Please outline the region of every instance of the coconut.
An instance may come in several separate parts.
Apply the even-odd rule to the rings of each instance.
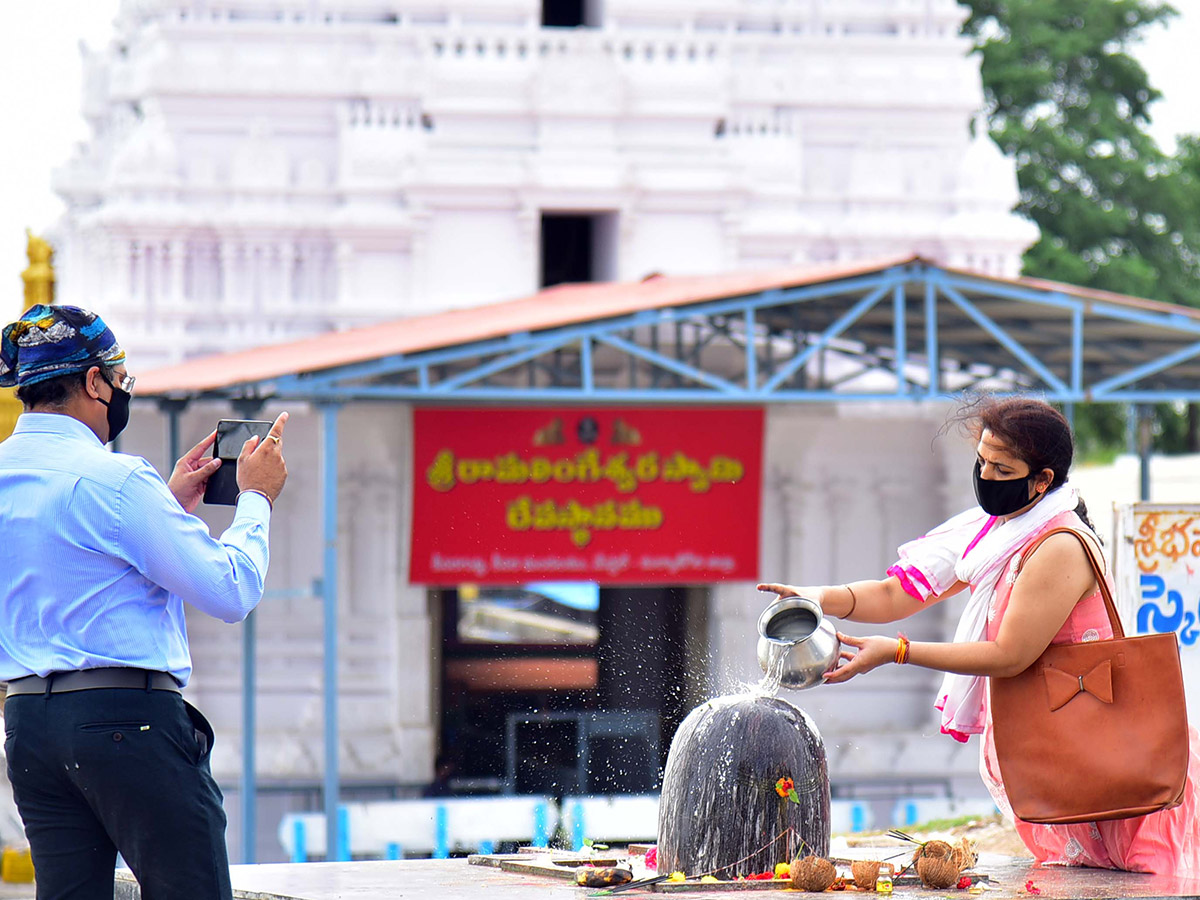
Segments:
[[[921,844],[914,853],[913,858],[914,863],[923,858],[949,858],[953,850],[950,844],[941,840],[931,840]]]
[[[941,889],[952,887],[957,883],[961,871],[959,867],[948,857],[923,857],[917,860],[916,866],[918,874],[923,884],[930,888]]]
[[[822,892],[831,887],[837,876],[835,867],[829,860],[811,855],[802,859],[798,858],[790,865],[792,887],[800,890],[812,892]]]
[[[974,866],[978,858],[973,846],[969,840],[964,837],[952,848],[950,859],[959,867],[960,871],[968,869]]]

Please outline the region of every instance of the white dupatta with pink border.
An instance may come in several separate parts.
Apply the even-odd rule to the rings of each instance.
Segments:
[[[887,571],[898,578],[906,591],[923,602],[942,593],[958,581],[970,585],[970,595],[953,637],[955,643],[986,641],[987,621],[999,581],[1013,555],[1054,518],[1077,507],[1078,493],[1068,484],[1047,493],[1031,510],[1002,522],[977,507],[956,515],[922,537],[898,547],[899,561]],[[935,704],[942,714],[941,731],[962,742],[985,729],[986,677],[946,673]]]

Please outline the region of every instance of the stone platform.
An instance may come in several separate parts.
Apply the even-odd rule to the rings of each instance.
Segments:
[[[408,900],[579,900],[598,891],[574,886],[570,881],[471,865],[464,859],[453,859],[234,866],[231,871],[236,900],[383,900],[402,896]],[[1003,900],[1103,900],[1121,898],[1200,898],[1200,881],[1157,875],[1143,875],[1092,869],[1034,866],[1031,860],[984,853],[974,870],[989,876],[988,888],[977,896],[965,890],[930,890],[915,886],[897,886],[892,896],[897,900],[904,898],[947,898]],[[742,896],[745,892],[734,887],[705,884],[693,893],[705,899]],[[118,873],[116,900],[141,900],[136,884],[127,873]],[[641,888],[620,894],[632,899],[662,893]],[[842,892],[828,892],[822,896],[848,898],[867,893],[852,889]],[[878,855],[864,853],[862,858],[883,858],[884,854],[895,855],[895,846],[878,849]],[[684,893],[682,885],[671,885],[670,894]],[[1029,880],[1040,894],[1025,891]],[[754,892],[774,896],[775,891],[758,889]],[[785,891],[791,897],[799,892]]]

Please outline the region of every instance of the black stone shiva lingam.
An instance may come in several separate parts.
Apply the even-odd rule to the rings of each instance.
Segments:
[[[694,709],[678,728],[669,751],[659,808],[658,869],[661,874],[680,870],[690,876],[712,873],[722,880],[764,871],[800,855],[827,856],[830,836],[830,789],[824,744],[817,728],[805,712],[778,698],[749,694],[716,698]]]

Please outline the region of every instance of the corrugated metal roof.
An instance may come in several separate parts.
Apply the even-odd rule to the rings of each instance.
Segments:
[[[918,262],[937,265],[911,255],[851,263],[693,276],[654,276],[640,281],[559,285],[522,298],[423,316],[399,319],[297,341],[205,357],[138,375],[138,396],[187,396],[276,379],[287,375],[317,372],[388,357],[464,345],[495,338],[603,320],[647,310],[686,306],[710,301],[742,297],[768,291],[836,282]],[[1052,293],[1140,310],[1200,320],[1199,310],[1039,279],[1025,278],[1008,279],[938,266],[943,271],[997,284]]]

